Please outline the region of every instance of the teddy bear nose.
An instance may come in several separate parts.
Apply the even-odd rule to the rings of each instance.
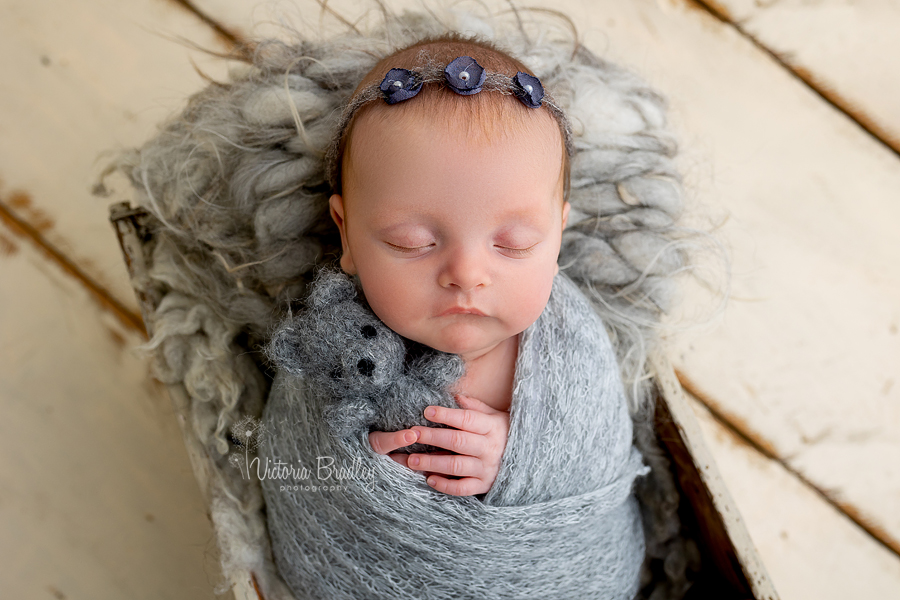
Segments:
[[[375,327],[371,325],[366,325],[361,328],[362,335],[366,338],[369,339],[376,337],[377,331]]]
[[[357,368],[361,375],[369,377],[374,373],[375,367],[374,362],[366,358],[364,358],[358,361]]]

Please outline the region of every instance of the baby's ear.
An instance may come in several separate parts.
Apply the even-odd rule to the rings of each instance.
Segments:
[[[322,309],[332,307],[340,303],[353,300],[357,294],[353,281],[344,273],[331,269],[321,269],[311,287],[311,291],[306,301],[307,306],[314,309]]]
[[[344,204],[342,196],[334,193],[329,199],[330,213],[333,220],[339,229],[342,246],[342,253],[340,263],[343,270],[347,273],[352,275],[357,273],[352,257],[347,240],[345,225],[345,215]]]
[[[342,195],[337,194],[333,194],[329,199],[330,214],[333,220],[341,232],[342,242],[344,239],[344,212]]]
[[[562,229],[565,229],[570,209],[570,203],[566,200],[563,205],[562,216]]]

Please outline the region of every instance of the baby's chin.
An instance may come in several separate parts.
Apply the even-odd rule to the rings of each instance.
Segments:
[[[487,353],[507,339],[488,338],[483,335],[462,335],[458,333],[454,335],[447,335],[439,336],[420,342],[436,350],[446,353],[460,355],[467,361],[474,360]]]

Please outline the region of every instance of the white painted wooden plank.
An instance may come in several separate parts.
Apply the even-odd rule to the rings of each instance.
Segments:
[[[781,599],[786,600],[843,600],[847,598],[900,598],[900,558],[866,534],[844,515],[777,463],[763,456],[713,419],[704,406],[689,396],[689,401],[697,417],[706,442]]]
[[[108,199],[93,197],[90,190],[104,163],[103,152],[136,146],[148,138],[159,122],[183,105],[187,95],[206,84],[193,68],[191,60],[212,76],[223,77],[225,66],[173,40],[177,35],[217,51],[225,47],[210,27],[176,3],[157,0],[63,2],[58,0],[6,0],[0,4],[0,169],[0,202],[39,230],[53,244],[121,302],[137,314],[137,306],[122,267],[121,256],[107,221]],[[130,198],[130,191],[120,179],[113,187],[117,199]]]
[[[0,431],[0,556],[4,598],[177,599],[214,598],[213,587],[221,577],[212,531],[171,407],[163,388],[149,383],[146,362],[130,350],[143,339],[100,307],[79,282],[48,261],[27,242],[0,224]]]
[[[665,68],[654,68],[655,76],[670,93],[677,122],[695,143],[684,160],[696,194],[710,203],[720,198],[731,219],[722,230],[734,257],[734,298],[714,334],[681,344],[680,368],[726,412],[766,441],[799,472],[880,529],[896,548],[900,547],[900,473],[894,467],[900,459],[900,390],[894,384],[900,363],[900,247],[895,242],[900,213],[896,190],[900,188],[900,160],[842,115],[832,109],[731,30],[699,12],[684,14],[674,11],[667,19],[679,18],[678,34],[655,42],[675,55]],[[660,33],[668,21],[659,17],[655,22]]]
[[[706,211],[729,219],[718,233],[730,248],[734,262],[733,297],[726,314],[704,338],[681,336],[674,357],[677,366],[741,426],[790,462],[795,469],[883,531],[886,539],[900,546],[900,446],[900,253],[895,231],[900,219],[900,160],[741,35],[694,5],[670,1],[559,0],[552,5],[574,19],[588,46],[608,59],[634,67],[670,97],[673,125],[684,139],[682,161],[691,200],[696,198]],[[247,29],[253,3],[246,0],[197,0],[197,4],[230,27]],[[297,14],[317,16],[317,11],[290,8],[287,21]],[[413,2],[387,2],[392,7],[412,6]],[[687,305],[700,300],[688,291]]]
[[[896,149],[900,151],[900,34],[900,4],[894,0],[819,0],[813,3],[806,0],[716,0],[712,3],[722,15],[735,22],[762,44],[774,52],[829,96],[866,121]]]
[[[651,365],[661,397],[656,409],[657,435],[667,447],[674,465],[678,470],[683,492],[682,502],[689,499],[693,504],[694,514],[709,527],[714,513],[722,524],[754,598],[761,600],[780,600],[763,562],[752,540],[731,493],[724,481],[687,398],[668,359],[659,353],[651,357]],[[699,480],[695,484],[682,465],[688,461],[679,458],[679,451],[672,451],[672,444],[680,439]],[[687,490],[695,487],[699,488],[701,483],[709,499],[706,506]],[[711,552],[722,551],[718,548],[710,548]]]

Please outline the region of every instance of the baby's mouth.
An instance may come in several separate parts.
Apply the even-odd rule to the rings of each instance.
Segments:
[[[475,308],[470,308],[455,306],[443,312],[438,316],[463,315],[486,316],[481,311]]]

